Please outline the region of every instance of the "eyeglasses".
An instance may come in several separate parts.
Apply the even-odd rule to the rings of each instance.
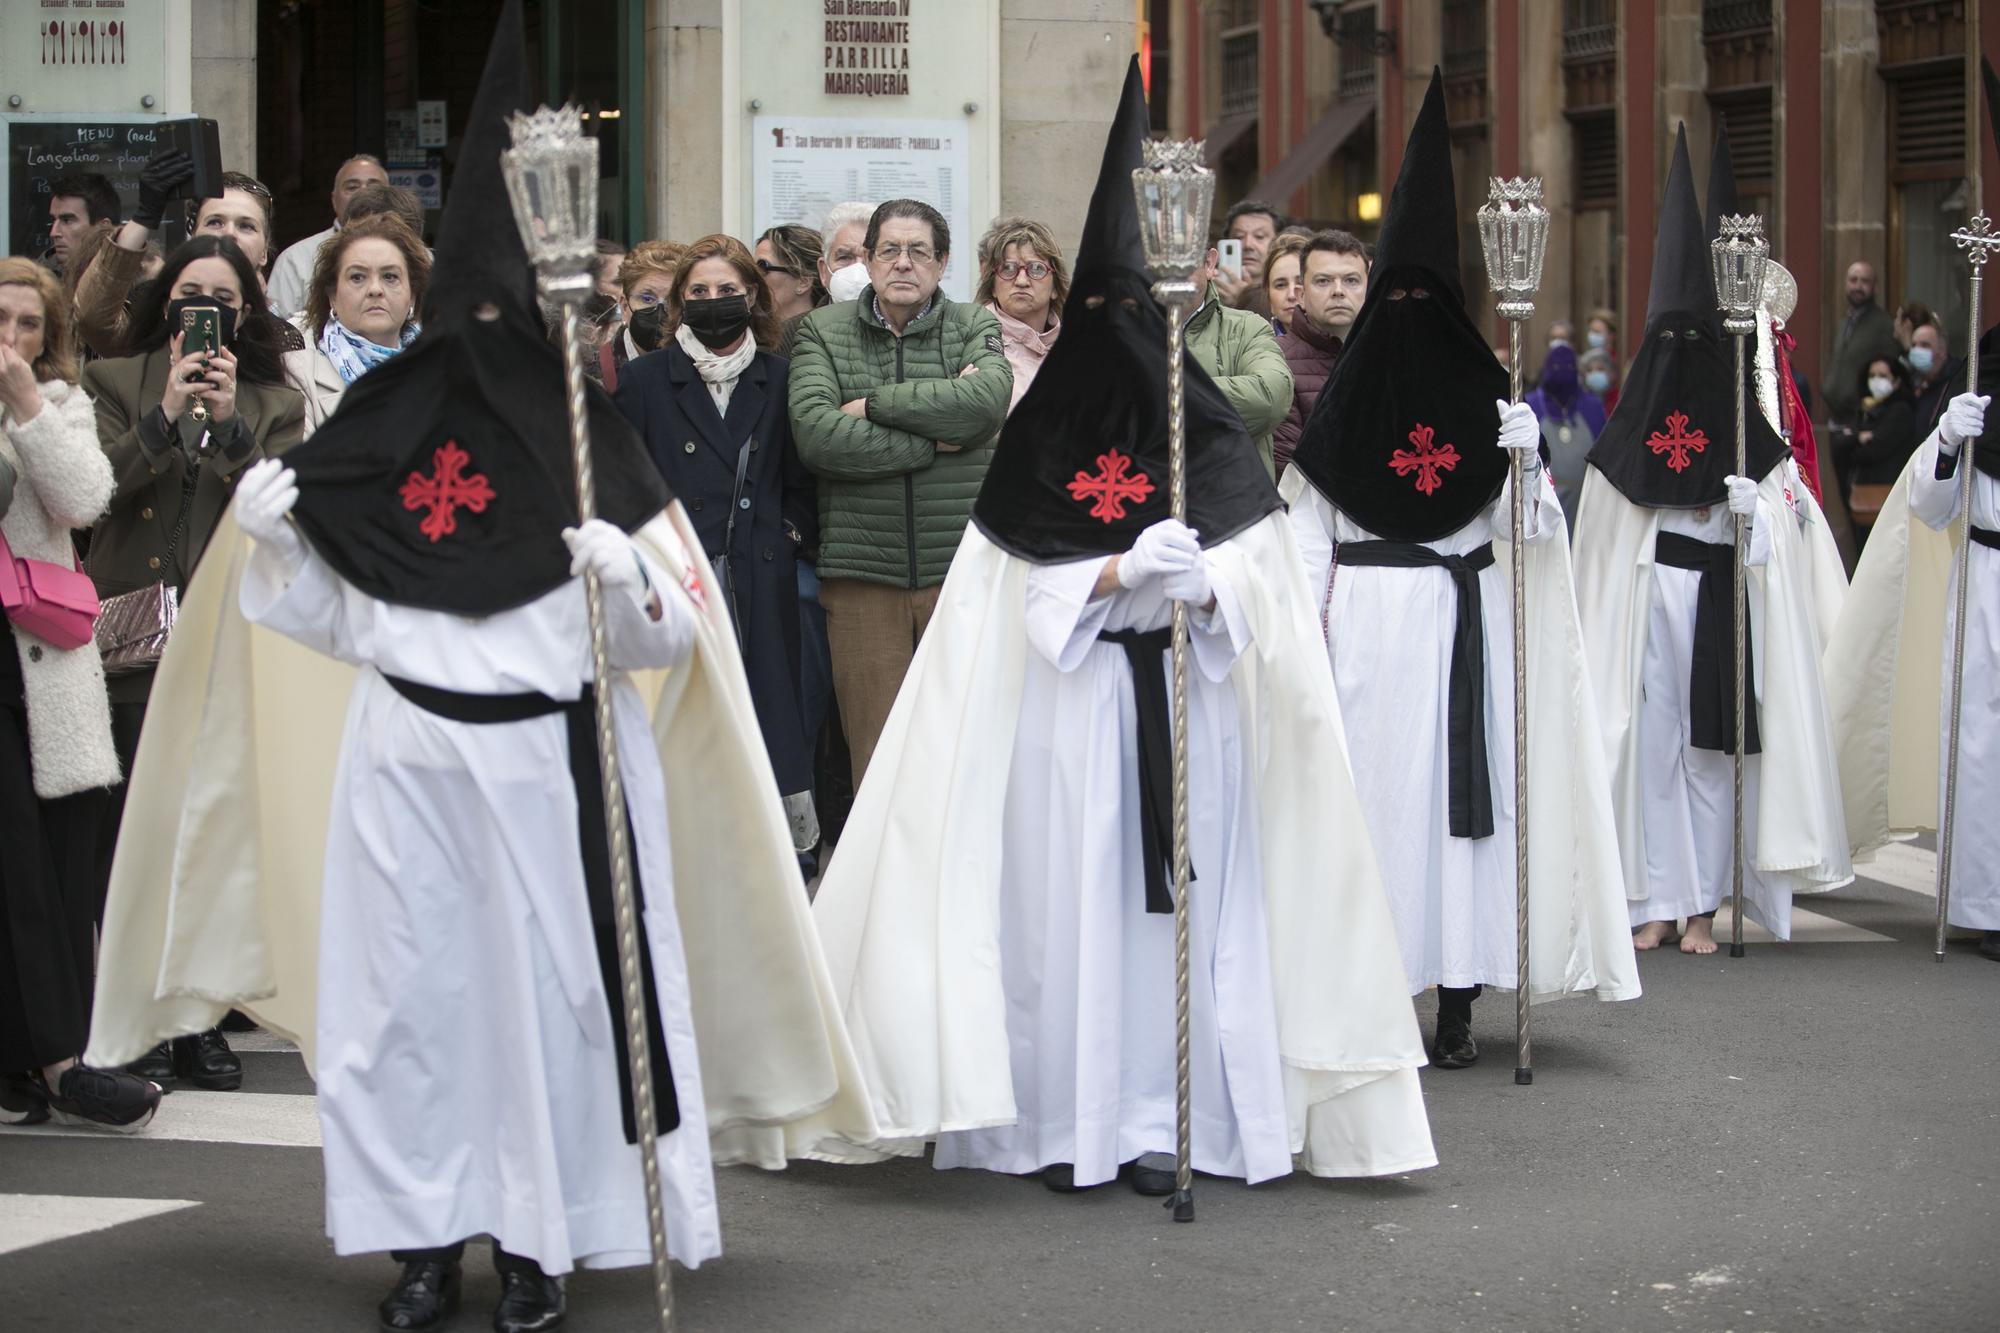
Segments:
[[[778,264],[760,258],[754,261],[756,266],[763,274],[778,273],[789,276],[796,276],[796,269]]]
[[[1040,281],[1048,277],[1052,271],[1049,265],[1039,261],[1022,262],[1016,261],[1004,261],[997,266],[996,271],[1001,280],[1012,282],[1025,270],[1032,281]]]
[[[893,264],[906,256],[913,265],[927,265],[934,261],[935,255],[931,248],[921,243],[905,246],[894,243],[879,246],[871,252],[874,258]]]

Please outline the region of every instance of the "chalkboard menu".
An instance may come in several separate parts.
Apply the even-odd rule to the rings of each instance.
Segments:
[[[3,118],[0,123],[5,135],[6,168],[4,201],[8,254],[41,257],[48,248],[48,209],[51,181],[74,172],[97,172],[107,177],[121,200],[121,217],[128,217],[138,202],[138,176],[159,143],[185,134],[188,123],[159,117],[103,118],[36,116]],[[162,241],[169,247],[180,239],[179,209],[169,207]]]

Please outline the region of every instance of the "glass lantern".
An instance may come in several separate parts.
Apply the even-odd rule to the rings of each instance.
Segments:
[[[1713,271],[1718,303],[1725,316],[1725,328],[1731,335],[1742,336],[1755,331],[1757,309],[1763,293],[1769,248],[1763,232],[1763,218],[1757,215],[1729,215],[1721,219],[1719,235],[1712,244]]]
[[[582,112],[571,104],[558,109],[545,106],[530,114],[509,117],[513,146],[502,154],[502,166],[523,243],[545,294],[557,299],[583,300],[594,284],[599,155],[598,143],[583,133]]]
[[[1215,188],[1215,176],[1203,163],[1203,140],[1148,140],[1143,146],[1143,167],[1132,173],[1138,216],[1146,262],[1154,275],[1162,280],[1185,281],[1202,263],[1209,247],[1208,230]]]
[[[1532,316],[1534,295],[1539,291],[1551,217],[1543,205],[1543,184],[1539,178],[1491,178],[1489,199],[1476,213],[1491,290],[1500,298],[1495,309],[1501,317],[1517,321]]]

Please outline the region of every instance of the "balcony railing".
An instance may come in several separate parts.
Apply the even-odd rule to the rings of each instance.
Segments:
[[[1442,11],[1442,66],[1447,78],[1484,75],[1487,63],[1486,0],[1444,0]]]
[[[1769,29],[1772,25],[1772,0],[1704,0],[1702,15],[1704,37],[1713,37]]]
[[[1565,60],[1591,60],[1612,55],[1616,48],[1616,0],[1564,0],[1563,53]]]
[[[1225,117],[1256,114],[1259,107],[1260,84],[1259,67],[1260,30],[1255,25],[1226,31],[1221,34],[1222,69],[1221,110]]]
[[[1373,5],[1343,8],[1338,17],[1340,36],[1340,91],[1343,98],[1373,95],[1377,83],[1377,60],[1371,42],[1376,29],[1377,12]]]

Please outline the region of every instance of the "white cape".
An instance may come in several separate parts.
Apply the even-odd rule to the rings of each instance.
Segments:
[[[1756,677],[1754,687],[1761,741],[1761,797],[1750,853],[1756,870],[1800,895],[1834,889],[1853,879],[1831,725],[1820,671],[1815,590],[1839,571],[1822,569],[1821,545],[1802,536],[1785,495],[1785,468],[1775,468],[1759,486],[1763,512],[1773,516],[1769,562],[1746,571]],[[1649,882],[1642,810],[1644,788],[1638,720],[1654,582],[1654,555],[1661,510],[1632,504],[1593,467],[1586,478],[1579,514],[1575,564],[1585,650],[1598,704],[1629,899],[1644,900]]]
[[[815,918],[884,1137],[871,1155],[828,1144],[829,1160],[915,1154],[939,1133],[1012,1124],[1016,1119],[999,937],[1003,814],[1023,690],[1026,564],[968,527],[815,903]],[[1293,541],[1279,512],[1206,553],[1237,596],[1254,642],[1231,670],[1244,764],[1256,775],[1266,916],[1291,1147],[1300,1168],[1319,1175],[1374,1175],[1436,1164],[1416,1070],[1425,1060],[1383,892],[1347,765],[1337,706]]]
[[[354,669],[245,620],[237,606],[249,546],[231,512],[225,516],[189,588],[153,690],[116,853],[102,936],[88,1063],[125,1064],[162,1039],[209,1029],[233,1006],[298,1043],[313,1068],[321,894],[330,802]],[[776,1167],[827,1137],[869,1141],[877,1132],[813,926],[726,611],[709,597],[687,665],[634,680],[650,704],[665,782],[675,900],[685,954],[713,1161]],[[636,537],[673,576],[704,588],[716,586],[698,540],[677,502]],[[679,540],[659,540],[663,522]]]

